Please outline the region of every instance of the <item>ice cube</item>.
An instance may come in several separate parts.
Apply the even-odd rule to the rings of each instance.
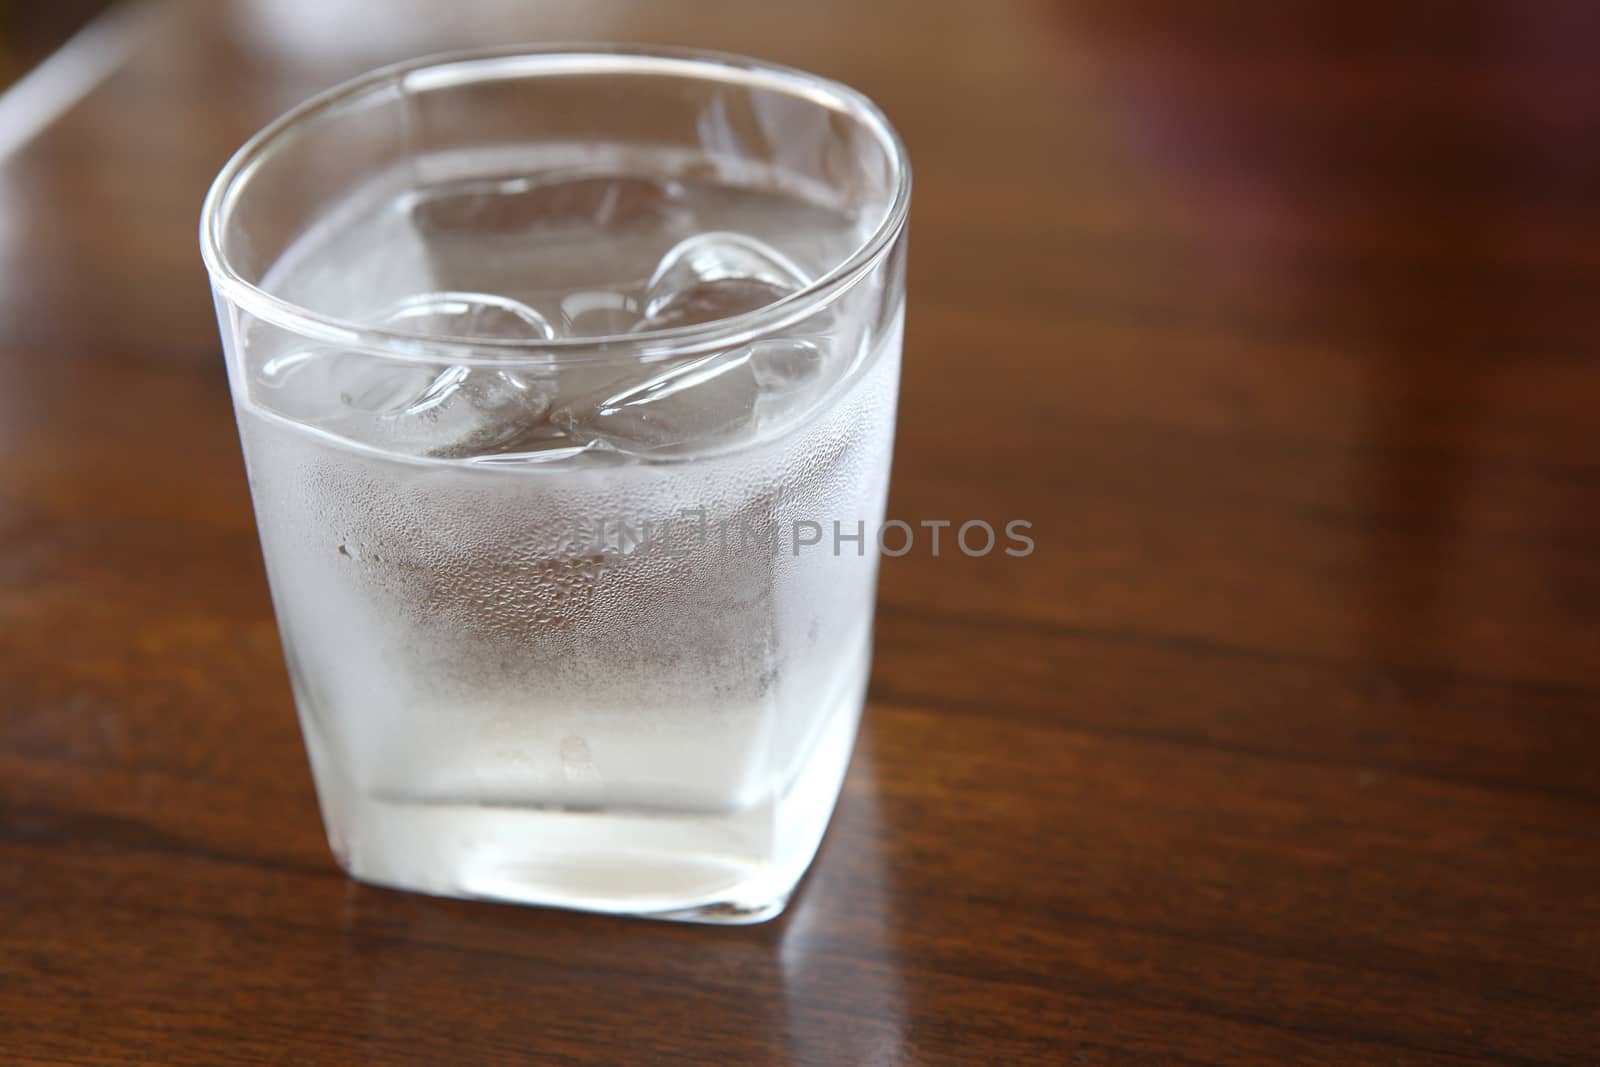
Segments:
[[[750,361],[755,380],[765,394],[778,394],[787,393],[814,383],[822,374],[824,362],[823,352],[815,341],[807,339],[763,339],[750,345]]]
[[[411,223],[426,237],[434,239],[455,237],[502,242],[585,234],[657,219],[683,191],[674,183],[641,176],[552,173],[446,184],[411,204]]]
[[[430,292],[408,296],[375,317],[378,324],[429,337],[463,340],[511,340],[548,339],[555,336],[554,328],[539,312],[519,302],[503,296],[471,292]]]
[[[641,330],[691,325],[734,316],[771,304],[808,284],[807,275],[785,255],[753,237],[726,231],[713,231],[692,236],[678,243],[663,257],[647,284],[644,300],[644,317],[633,328]]]
[[[440,370],[423,390],[402,406],[383,413],[381,430],[391,446],[440,458],[463,458],[500,452],[538,427],[555,394],[553,376],[514,369],[453,365]],[[385,325],[432,337],[473,340],[492,339],[550,339],[555,329],[535,310],[501,295],[461,292],[414,294],[390,308],[379,320]]]
[[[756,421],[764,428],[777,427],[791,420],[802,412],[821,394],[827,383],[828,362],[825,350],[814,340],[806,338],[785,338],[756,341],[750,347],[749,363],[759,391],[754,404]]]
[[[425,366],[399,363],[379,356],[324,347],[299,349],[268,358],[259,366],[252,390],[252,398],[267,408],[295,420],[313,425],[325,425],[399,409],[427,390],[435,377],[435,370]]]
[[[792,408],[791,399],[822,377],[822,350],[813,340],[766,340],[701,357],[600,374],[587,390],[566,388],[548,420],[576,441],[596,442],[626,454],[655,455],[721,446],[752,429],[761,410],[763,423]],[[788,257],[753,237],[715,230],[682,240],[662,257],[645,289],[643,313],[634,330],[657,329],[716,320],[759,308],[802,288],[809,279]]]
[[[648,378],[626,377],[574,401],[558,402],[548,421],[574,441],[588,441],[627,454],[655,455],[723,445],[756,427],[772,428],[790,421],[820,395],[827,382],[825,353],[815,340],[804,338],[764,339],[735,349],[659,367]]]
[[[580,290],[567,294],[561,301],[562,317],[566,335],[588,337],[628,333],[640,319],[637,299],[625,293],[611,290]]]
[[[714,444],[752,423],[758,389],[749,361],[748,347],[677,362],[668,368],[640,369],[651,376],[626,379],[605,390],[578,399],[557,408],[549,420],[575,440],[598,442],[627,454],[653,454],[695,444]]]
[[[502,293],[537,306],[559,325],[561,294],[575,290],[641,286],[660,253],[674,241],[686,216],[681,184],[635,175],[557,170],[505,177],[440,182],[425,188],[409,206],[409,225],[425,247],[431,288]],[[594,335],[587,323],[576,332]]]
[[[492,454],[513,446],[530,450],[539,446],[526,440],[535,436],[556,393],[553,372],[518,368],[426,364],[320,346],[267,359],[259,371],[260,399],[274,410],[358,442],[411,455],[456,458]],[[423,336],[456,339],[549,339],[555,330],[534,309],[495,294],[440,292],[409,296],[377,316],[375,323]]]
[[[388,417],[388,430],[397,445],[409,445],[427,455],[443,458],[469,458],[522,447],[519,442],[538,427],[555,393],[553,383],[510,371],[457,367],[439,377],[426,395],[399,413]]]

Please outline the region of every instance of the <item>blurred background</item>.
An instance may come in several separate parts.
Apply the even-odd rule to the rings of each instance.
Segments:
[[[0,84],[9,86],[92,19],[110,7],[110,0],[65,0],[59,3],[29,2],[25,0],[9,0],[0,7]]]

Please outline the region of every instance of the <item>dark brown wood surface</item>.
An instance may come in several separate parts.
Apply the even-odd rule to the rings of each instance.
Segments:
[[[0,1060],[5,1063],[1594,1064],[1600,1057],[1600,327],[1600,10],[1588,3],[599,4],[264,0],[160,10],[126,64],[0,168]],[[553,39],[657,41],[749,52],[848,80],[880,101],[905,134],[915,163],[909,319],[891,513],[906,520],[1031,520],[1038,550],[1026,559],[918,550],[884,564],[870,705],[844,794],[817,863],[785,917],[761,927],[717,929],[431,899],[351,884],[327,855],[270,610],[195,228],[208,179],[248,132],[301,97],[378,62],[464,44]]]

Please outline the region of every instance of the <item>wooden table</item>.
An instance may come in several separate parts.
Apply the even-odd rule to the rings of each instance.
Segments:
[[[266,0],[159,8],[116,25],[89,61],[128,60],[0,169],[0,1061],[7,1063],[1063,1063],[1594,1064],[1600,1054],[1600,76],[1593,5],[1177,3],[441,4],[407,0]],[[841,803],[817,863],[786,916],[762,927],[714,929],[425,898],[353,885],[327,856],[268,601],[195,229],[208,179],[251,129],[306,94],[388,59],[470,43],[579,38],[688,44],[753,53],[848,80],[880,101],[905,134],[916,166],[908,334],[891,514],[906,519],[1031,520],[1038,549],[1027,559],[918,551],[884,562],[870,708]]]

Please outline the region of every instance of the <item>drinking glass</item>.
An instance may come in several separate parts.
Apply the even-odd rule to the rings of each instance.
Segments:
[[[256,134],[219,173],[200,224],[273,603],[328,838],[339,864],[361,881],[437,894],[716,922],[753,922],[778,914],[815,853],[841,786],[863,702],[899,373],[909,172],[903,145],[878,109],[854,90],[805,73],[729,55],[572,47],[443,56],[378,70],[317,97]]]

